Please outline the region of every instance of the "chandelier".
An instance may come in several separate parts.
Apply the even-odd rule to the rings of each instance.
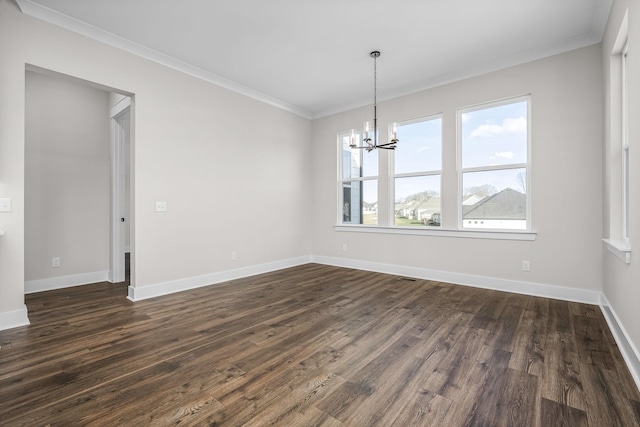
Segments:
[[[355,149],[363,149],[369,152],[375,149],[381,149],[394,150],[399,141],[397,138],[397,122],[389,123],[389,142],[378,144],[377,113],[377,59],[380,55],[380,51],[372,51],[370,54],[374,61],[374,112],[373,123],[370,121],[365,121],[361,135],[355,128],[350,131],[350,148]],[[361,137],[363,145],[356,145]]]

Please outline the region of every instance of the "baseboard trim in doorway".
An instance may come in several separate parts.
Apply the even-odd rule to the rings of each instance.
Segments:
[[[107,281],[109,280],[109,271],[100,271],[94,272],[49,278],[32,280],[25,282],[25,293],[27,294],[82,285]]]
[[[30,324],[26,305],[23,305],[23,308],[6,312],[0,312],[0,330],[4,330],[18,327],[28,325]]]

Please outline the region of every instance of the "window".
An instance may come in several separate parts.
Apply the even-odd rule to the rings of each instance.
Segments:
[[[628,48],[628,44],[625,44],[621,54],[621,98],[622,102],[621,109],[621,115],[622,157],[622,234],[622,239],[625,244],[629,245],[629,222],[630,218],[629,205],[629,149],[628,126],[628,70],[627,66]]]
[[[373,150],[353,149],[351,143],[362,146],[360,133],[356,138],[349,132],[338,133],[338,208],[338,221],[337,230],[354,232],[429,235],[514,240],[535,240],[535,233],[531,231],[530,202],[530,114],[530,95],[457,109],[457,122],[451,121],[448,129],[446,116],[456,117],[453,111],[399,122],[389,134],[395,133],[399,141],[395,150]],[[457,129],[457,140],[445,138],[456,133]]]
[[[629,177],[630,153],[628,101],[629,96],[628,65],[629,50],[628,35],[628,16],[625,14],[611,54],[609,66],[611,71],[609,75],[610,92],[609,115],[611,125],[609,129],[607,154],[607,178],[609,185],[608,203],[609,213],[609,226],[608,235],[603,239],[609,251],[628,265],[631,261],[631,253],[630,230],[632,220],[630,216],[629,204],[631,191]]]
[[[459,152],[459,183],[461,190],[461,197],[459,207],[461,228],[523,230],[529,230],[529,199],[528,195],[529,169],[529,96],[515,99],[458,110]]]
[[[378,159],[377,152],[367,153],[363,149],[350,149],[350,133],[340,133],[338,137],[341,167],[341,220],[343,224],[363,224],[376,225],[378,221]]]
[[[394,216],[394,225],[399,226],[432,226],[439,227],[441,223],[441,184],[442,162],[442,116],[398,123],[397,135],[400,142],[393,152]]]

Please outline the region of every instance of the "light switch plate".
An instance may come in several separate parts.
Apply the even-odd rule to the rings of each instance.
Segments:
[[[11,199],[9,198],[0,198],[0,212],[11,212]]]

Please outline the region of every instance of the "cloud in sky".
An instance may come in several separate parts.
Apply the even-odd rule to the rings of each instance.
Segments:
[[[494,156],[508,159],[513,159],[514,155],[515,154],[511,151],[508,151],[504,152],[496,152]]]
[[[525,117],[522,116],[518,118],[508,118],[503,120],[502,124],[482,124],[472,131],[470,135],[471,138],[478,137],[489,137],[497,135],[509,134],[526,132],[527,126],[527,121]]]

